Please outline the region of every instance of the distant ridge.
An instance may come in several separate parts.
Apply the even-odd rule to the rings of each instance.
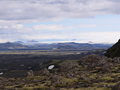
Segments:
[[[116,43],[111,47],[109,48],[105,54],[105,56],[113,58],[116,57],[120,57],[120,38],[117,43]]]
[[[0,45],[0,50],[13,50],[20,49],[25,50],[23,49],[27,50],[25,49],[30,50],[87,50],[85,51],[100,49],[107,49],[113,45],[110,44],[96,44],[82,43],[68,42],[70,43],[66,42],[68,43],[54,43],[50,44],[46,43],[36,43],[32,44],[34,43],[30,44],[32,43],[26,44],[22,43],[21,41],[17,41],[17,42],[10,43],[12,42],[2,43]],[[34,40],[31,42],[36,42],[38,41],[34,41]]]
[[[20,41],[16,41],[12,43],[18,43],[22,44],[24,42]]]
[[[35,43],[39,41],[34,40],[29,40],[31,41],[27,41],[27,43]]]
[[[0,50],[10,50],[19,49],[23,49],[27,47],[19,43],[15,43],[7,42],[5,43],[1,43],[0,46]]]

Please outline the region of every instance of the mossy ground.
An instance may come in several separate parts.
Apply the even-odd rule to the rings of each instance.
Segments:
[[[36,74],[35,76],[23,78],[6,78],[0,77],[0,89],[7,90],[15,90],[13,89],[22,90],[112,90],[112,87],[120,83],[120,73],[119,71],[120,65],[119,63],[114,65],[111,69],[111,72],[102,72],[100,69],[103,67],[101,66],[97,66],[88,68],[84,67],[79,63],[78,62],[78,60],[73,61],[69,60],[64,62],[65,61],[61,61],[61,64],[60,61],[54,60],[53,63],[55,64],[59,63],[59,68],[62,64],[66,63],[70,63],[71,65],[71,61],[74,64],[73,67],[70,67],[72,69],[64,71],[60,71],[58,67],[57,68],[54,73],[52,70],[48,70],[49,72],[50,73],[46,75],[45,73],[44,76],[41,72],[41,74]],[[77,62],[79,64],[77,65],[73,62]],[[65,64],[67,65],[69,66],[69,64]],[[49,63],[52,64],[52,63],[53,62]],[[66,69],[65,67],[64,69]]]

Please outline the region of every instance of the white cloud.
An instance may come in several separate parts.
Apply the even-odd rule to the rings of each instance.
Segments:
[[[30,35],[24,35],[21,37],[28,40],[29,38],[29,40],[34,39],[38,40],[45,39],[63,39],[70,40],[75,39],[78,41],[76,42],[81,42],[81,40],[84,40],[84,42],[88,42],[91,41],[95,43],[113,43],[117,42],[117,41],[119,38],[120,32],[68,32],[70,33],[66,32],[58,33],[60,32],[53,34],[55,33],[41,33]]]
[[[8,41],[4,39],[0,39],[0,42],[6,42]]]
[[[79,25],[79,27],[97,27],[97,25],[93,24],[83,24]]]
[[[20,24],[15,25],[11,26],[12,29],[20,29],[24,28],[24,26]]]
[[[29,40],[34,39],[38,40],[45,39],[67,39],[65,40],[77,39],[79,43],[80,42],[82,41],[80,40],[84,40],[84,42],[88,42],[90,41],[98,43],[113,43],[117,42],[117,41],[119,38],[120,32],[99,32],[101,31],[95,32],[91,31],[90,33],[90,31],[86,32],[78,31],[77,32],[73,30],[64,30],[62,31],[57,29],[59,27],[61,27],[59,26],[55,27],[49,27],[49,25],[47,25],[45,26],[50,28],[45,28],[44,26],[40,31],[39,27],[38,30],[36,30],[37,28],[34,30],[33,30],[30,28],[22,27],[24,26],[17,24],[19,25],[12,26],[8,28],[10,28],[13,30],[7,29],[1,31],[3,32],[0,32],[1,36],[0,34],[0,42],[10,41],[25,40]],[[47,31],[47,32],[43,29],[48,29],[51,31]],[[61,29],[66,28],[68,27],[61,26],[63,28],[60,28]],[[57,30],[56,32],[56,28]]]
[[[34,25],[33,28],[35,30],[60,30],[73,29],[75,27],[69,26],[70,27],[65,27],[62,25],[47,25],[43,24],[45,25]]]
[[[73,38],[74,37],[74,38],[86,40],[91,41],[95,43],[113,43],[117,42],[119,38],[120,32],[83,32],[79,33],[74,33],[74,35],[75,36],[69,38]]]
[[[112,25],[104,25],[107,27],[112,27]]]
[[[38,39],[36,40],[49,39],[64,39],[69,38],[67,36],[56,34],[58,35],[50,34],[38,34],[34,35],[24,35],[21,37],[27,40]]]

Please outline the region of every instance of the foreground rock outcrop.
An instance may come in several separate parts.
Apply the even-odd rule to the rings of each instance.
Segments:
[[[6,78],[0,77],[0,90],[120,90],[120,57],[114,58],[101,57],[97,55],[89,55],[84,57],[79,60],[67,60],[60,63],[59,64],[57,67],[57,68],[50,69],[50,70],[46,68],[43,69],[38,71],[31,71],[33,70],[28,71],[28,76],[25,77],[27,78]]]

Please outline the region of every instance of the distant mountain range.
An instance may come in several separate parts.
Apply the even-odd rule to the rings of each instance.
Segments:
[[[20,43],[26,45],[35,44],[40,43],[38,41],[34,40],[30,40],[26,42],[18,41],[12,42],[15,43]]]
[[[11,42],[1,43],[0,46],[0,50],[15,50],[24,49],[22,50],[26,49],[24,50],[28,49],[32,49],[35,50],[39,49],[40,50],[88,50],[103,49],[107,49],[113,45],[111,44],[96,44],[82,43],[69,42],[65,43],[54,43],[50,44],[46,43],[47,44],[43,43],[39,43],[29,44],[26,45],[22,43],[24,42],[18,41],[13,43]],[[31,41],[28,43],[34,42],[38,42],[36,41]]]

